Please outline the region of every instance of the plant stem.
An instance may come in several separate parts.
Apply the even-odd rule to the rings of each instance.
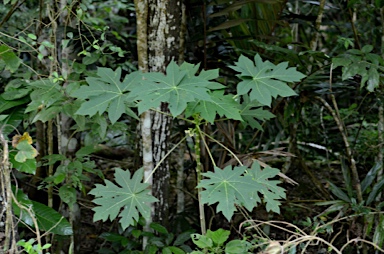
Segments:
[[[200,144],[201,136],[201,132],[198,124],[196,124],[195,129],[195,145],[196,165],[197,181],[197,185],[201,182],[202,178],[202,167],[200,154],[201,150]],[[206,225],[205,220],[204,205],[202,202],[201,197],[201,193],[202,189],[198,187],[198,198],[199,206],[200,222],[202,235],[206,235]]]
[[[353,178],[354,183],[354,187],[356,191],[358,203],[362,203],[363,201],[360,181],[356,165],[356,161],[354,159],[352,152],[344,126],[339,114],[337,104],[335,98],[332,93],[331,97],[333,104],[335,108],[335,110],[329,105],[327,101],[320,97],[314,97],[317,99],[322,102],[322,103],[326,109],[330,112],[333,117],[342,136],[344,143],[348,159],[349,159],[351,171]]]

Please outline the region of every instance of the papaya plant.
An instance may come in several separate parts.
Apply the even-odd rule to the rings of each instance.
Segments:
[[[271,106],[272,98],[279,96],[285,97],[295,95],[294,91],[286,84],[290,82],[297,82],[304,78],[303,74],[288,66],[286,62],[275,65],[268,61],[263,61],[260,56],[256,55],[253,61],[244,56],[240,56],[238,61],[231,68],[241,73],[237,75],[241,80],[237,86],[237,94],[225,93],[225,86],[214,81],[218,76],[218,70],[202,71],[198,73],[199,66],[185,63],[179,66],[173,62],[168,65],[166,74],[134,72],[128,75],[121,82],[121,69],[114,71],[104,68],[99,68],[97,72],[98,77],[87,78],[87,84],[71,94],[83,102],[76,114],[91,115],[107,113],[112,123],[116,121],[125,113],[134,117],[132,107],[137,106],[139,115],[150,108],[156,108],[162,103],[168,103],[171,116],[175,118],[181,118],[193,125],[186,134],[195,137],[195,149],[197,165],[198,191],[200,210],[200,222],[203,235],[205,234],[204,204],[211,204],[218,203],[217,212],[222,212],[229,221],[239,205],[250,211],[259,204],[265,203],[267,211],[279,212],[280,199],[285,198],[284,189],[279,186],[280,181],[271,179],[277,176],[279,170],[267,167],[263,169],[255,161],[250,168],[241,165],[233,167],[229,166],[223,169],[216,167],[213,172],[202,173],[200,159],[200,141],[201,137],[211,138],[201,130],[200,126],[216,121],[218,116],[243,122],[256,128],[260,126],[254,123],[271,117],[270,113],[262,108]],[[150,216],[150,208],[146,203],[157,201],[152,196],[148,194],[147,185],[143,180],[143,170],[137,170],[131,178],[131,172],[116,168],[115,179],[118,185],[106,180],[106,186],[98,184],[90,193],[96,197],[93,202],[98,205],[95,210],[94,220],[113,220],[119,216],[123,230],[137,221],[140,213],[144,218]],[[250,114],[248,102],[257,114]]]

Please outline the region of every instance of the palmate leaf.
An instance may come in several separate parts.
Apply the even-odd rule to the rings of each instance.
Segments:
[[[86,78],[88,85],[81,86],[78,90],[74,91],[71,95],[77,98],[86,100],[77,111],[76,114],[81,115],[87,115],[92,116],[98,113],[101,114],[107,111],[112,124],[116,122],[120,118],[123,113],[125,113],[135,118],[138,118],[127,106],[132,106],[133,98],[129,93],[130,90],[133,85],[140,87],[140,83],[142,80],[142,74],[139,72],[134,72],[126,76],[123,82],[120,81],[121,75],[121,70],[119,67],[115,72],[108,68],[98,68],[97,73],[98,77],[90,77]]]
[[[211,97],[208,93],[208,86],[212,83],[206,78],[212,78],[214,73],[204,73],[200,76],[194,76],[197,70],[195,66],[191,64],[184,64],[180,67],[173,61],[167,66],[166,75],[159,73],[145,73],[144,76],[146,79],[142,86],[137,86],[132,89],[132,95],[136,96],[135,99],[139,100],[138,107],[140,114],[145,111],[151,108],[156,108],[160,106],[161,102],[169,103],[169,110],[173,116],[178,116],[185,110],[188,102],[199,100],[211,101]]]
[[[143,177],[143,169],[140,169],[135,172],[132,178],[129,170],[125,171],[119,168],[116,168],[114,176],[115,176],[115,180],[118,185],[116,185],[108,180],[104,180],[106,185],[96,184],[96,188],[92,189],[89,193],[96,197],[93,201],[95,204],[100,205],[92,209],[95,211],[94,217],[94,221],[101,220],[105,221],[109,218],[113,221],[118,215],[120,218],[119,222],[124,230],[129,226],[139,219],[139,212],[144,218],[149,219],[151,209],[148,203],[157,201],[157,199],[149,194],[149,190],[146,188],[150,185],[146,183],[142,183]]]
[[[268,168],[261,170],[259,164],[255,161],[250,170],[243,166],[237,166],[233,168],[230,165],[223,169],[215,167],[214,172],[203,173],[204,178],[196,188],[205,188],[201,193],[203,203],[210,204],[218,203],[217,208],[217,212],[221,211],[226,218],[230,220],[236,210],[236,205],[240,205],[251,211],[257,204],[261,202],[260,194],[262,195],[268,211],[280,212],[279,208],[280,202],[277,200],[285,197],[284,189],[276,185],[280,183],[280,181],[268,179],[275,177],[279,171],[278,169]]]
[[[218,203],[217,212],[221,211],[228,221],[229,221],[236,210],[236,205],[251,204],[255,205],[255,201],[252,196],[252,189],[255,187],[251,177],[244,174],[246,170],[245,166],[237,167],[228,166],[223,169],[216,167],[214,168],[214,172],[203,173],[205,178],[198,184],[197,188],[202,188],[206,189],[201,192],[202,198],[202,202],[210,205],[211,204]]]
[[[213,123],[217,114],[223,117],[225,116],[229,119],[239,120],[242,121],[242,116],[241,118],[239,104],[235,101],[231,95],[224,95],[224,90],[219,90],[211,92],[211,101],[202,101],[193,102],[189,103],[186,112],[186,117],[191,116],[196,113],[200,113],[200,116],[209,122]]]
[[[275,115],[268,111],[263,109],[258,101],[250,101],[249,97],[248,95],[244,95],[243,97],[242,95],[243,101],[240,107],[241,109],[240,113],[244,121],[243,120],[243,124],[245,127],[249,125],[253,128],[258,128],[256,129],[262,130],[262,126],[260,125],[259,121],[263,121],[268,120],[274,117],[275,117]]]
[[[237,76],[243,80],[237,86],[238,95],[249,94],[251,101],[256,100],[263,105],[271,106],[272,97],[275,98],[279,95],[285,97],[297,94],[285,83],[290,82],[296,82],[301,80],[305,76],[294,68],[288,68],[288,63],[284,62],[277,65],[277,66],[268,61],[263,62],[258,53],[255,57],[255,63],[245,56],[241,55],[238,62],[235,63],[235,66],[231,66],[233,70],[240,72]]]
[[[278,180],[270,180],[270,178],[276,177],[280,171],[275,168],[266,167],[262,171],[259,164],[255,161],[252,165],[250,170],[248,170],[249,175],[251,176],[257,187],[254,191],[253,194],[257,200],[259,198],[258,193],[262,194],[264,198],[264,203],[265,201],[267,211],[272,211],[276,213],[280,213],[279,207],[281,203],[277,199],[286,199],[285,189],[277,185],[282,182]]]

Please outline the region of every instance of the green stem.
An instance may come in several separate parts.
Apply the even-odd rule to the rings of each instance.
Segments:
[[[195,145],[196,165],[197,181],[197,185],[201,182],[202,178],[202,171],[201,154],[200,156],[201,149],[200,145],[201,137],[201,133],[198,122],[196,123],[194,131],[195,133]],[[206,233],[205,213],[204,212],[204,204],[202,203],[201,196],[202,189],[198,187],[198,196],[199,208],[200,222],[202,235],[205,235]]]

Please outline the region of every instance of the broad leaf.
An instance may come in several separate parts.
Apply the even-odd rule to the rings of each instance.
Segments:
[[[88,101],[83,102],[76,114],[93,116],[98,113],[100,114],[107,112],[112,123],[114,123],[120,118],[123,113],[125,113],[137,119],[137,116],[127,107],[132,107],[133,99],[129,92],[132,86],[142,87],[138,84],[142,81],[142,76],[141,72],[134,72],[126,76],[123,82],[120,81],[121,75],[121,70],[119,67],[115,72],[108,68],[98,68],[97,73],[98,77],[90,77],[86,78],[88,85],[81,86],[80,88],[71,94],[71,95],[80,99],[84,99]]]
[[[206,79],[215,76],[215,73],[204,73],[199,76],[190,75],[195,73],[196,71],[194,66],[189,64],[184,64],[180,67],[173,61],[167,66],[166,75],[159,73],[147,73],[143,75],[146,79],[141,86],[137,86],[132,89],[132,94],[136,96],[135,98],[140,101],[138,104],[139,114],[151,108],[158,108],[162,102],[169,104],[169,109],[172,115],[175,117],[181,114],[185,109],[188,102],[199,100],[211,101],[211,97],[208,93],[208,86],[212,83]]]
[[[255,57],[255,63],[245,56],[241,55],[238,62],[235,63],[235,66],[231,66],[233,70],[240,72],[237,76],[243,80],[237,85],[237,91],[239,95],[247,94],[249,93],[251,101],[256,100],[263,105],[271,106],[272,97],[275,98],[279,95],[285,97],[297,94],[285,83],[290,82],[297,82],[304,78],[305,76],[294,68],[288,68],[288,63],[284,62],[277,65],[277,66],[268,61],[263,62],[258,53]]]
[[[71,225],[62,215],[53,209],[45,205],[38,202],[32,201],[33,206],[33,210],[40,228],[40,230],[52,232],[53,234],[64,235],[72,235],[73,233]]]
[[[27,140],[24,140],[17,144],[16,148],[18,151],[14,158],[16,161],[21,163],[26,162],[27,159],[34,159],[37,155],[38,153],[36,149],[30,144],[29,144]]]
[[[0,127],[4,135],[7,135],[15,131],[16,128],[21,124],[23,119],[24,119],[24,108],[20,106],[21,107],[15,107],[10,110],[9,111],[6,118],[0,121]]]
[[[11,108],[15,108],[16,106],[24,104],[28,102],[29,102],[29,98],[24,97],[24,98],[17,100],[8,100],[8,98],[4,98],[3,96],[5,95],[1,95],[0,98],[0,112],[4,112],[6,110]]]
[[[21,62],[19,58],[16,55],[11,48],[5,45],[0,45],[0,59],[4,61],[6,68],[12,72],[15,72],[18,68]]]
[[[225,216],[229,221],[236,210],[236,205],[240,205],[251,211],[262,199],[258,196],[261,194],[266,204],[267,211],[280,212],[279,207],[281,203],[277,200],[285,197],[284,189],[278,186],[281,181],[269,179],[276,177],[279,172],[279,169],[270,168],[260,169],[260,165],[255,161],[250,169],[243,166],[237,166],[233,168],[230,165],[223,169],[215,167],[214,172],[203,173],[205,179],[203,179],[197,187],[205,189],[201,193],[203,203],[210,204],[218,203],[217,208],[217,212],[222,211]]]
[[[146,183],[142,183],[143,177],[143,169],[140,169],[135,172],[132,178],[129,170],[125,171],[119,168],[115,168],[115,180],[118,185],[116,185],[108,180],[104,180],[106,185],[96,184],[96,188],[92,189],[89,193],[96,197],[93,201],[95,204],[100,205],[92,209],[95,211],[94,217],[94,221],[101,220],[105,221],[109,218],[113,221],[118,215],[120,218],[119,222],[124,230],[129,226],[134,224],[134,222],[139,220],[139,212],[144,218],[149,219],[151,209],[148,203],[157,201],[157,199],[150,195],[147,187],[150,185]]]
[[[201,117],[208,121],[208,122],[213,123],[217,114],[223,117],[225,116],[230,119],[238,120],[242,120],[240,113],[239,104],[235,101],[231,95],[224,95],[224,91],[221,90],[217,91],[213,91],[211,94],[211,101],[206,101],[200,100],[202,101],[194,102],[189,104],[186,110],[186,118],[196,113],[200,113]]]
[[[229,231],[221,228],[215,231],[207,230],[206,236],[210,238],[214,242],[216,246],[220,246],[224,244],[224,242],[226,242],[230,234],[230,231]]]
[[[252,196],[252,191],[254,187],[254,183],[251,176],[245,175],[246,167],[242,166],[233,168],[230,166],[225,167],[227,168],[222,169],[215,167],[213,172],[203,173],[205,179],[202,180],[197,187],[206,189],[201,192],[202,198],[202,202],[210,205],[211,204],[218,203],[217,212],[221,211],[228,221],[229,221],[236,210],[236,205],[240,205],[251,204],[252,209],[256,204],[256,203]],[[247,206],[248,209],[250,206]]]
[[[268,120],[276,116],[269,111],[263,109],[260,104],[256,101],[250,101],[248,94],[243,96],[243,101],[240,107],[241,109],[240,113],[244,121],[243,122],[244,126],[250,125],[252,128],[256,128],[260,130],[262,130],[262,126],[260,125],[259,121],[263,121]]]
[[[31,215],[24,209],[29,209],[34,215],[40,230],[44,231],[48,231],[54,234],[61,235],[72,235],[73,232],[70,223],[59,213],[53,209],[43,204],[30,200],[27,195],[20,190],[16,191],[13,186],[13,191],[17,200],[24,208],[22,209],[14,203],[12,205],[15,215],[19,217],[23,222],[32,227],[35,226],[32,219]]]
[[[267,167],[261,170],[259,163],[255,161],[252,165],[251,169],[248,171],[252,178],[254,182],[254,186],[253,188],[254,192],[253,194],[256,200],[260,200],[259,199],[258,193],[262,194],[264,199],[264,203],[266,204],[266,211],[272,211],[276,213],[280,213],[280,208],[278,207],[282,204],[277,199],[286,199],[285,189],[277,185],[282,182],[278,180],[270,180],[277,176],[280,171],[278,169],[274,168]]]
[[[31,159],[26,159],[26,161],[21,163],[21,162],[16,161],[15,158],[16,152],[10,152],[9,155],[9,159],[12,164],[12,167],[19,171],[20,172],[31,174],[35,174],[36,169],[37,165],[36,160],[35,158]]]

